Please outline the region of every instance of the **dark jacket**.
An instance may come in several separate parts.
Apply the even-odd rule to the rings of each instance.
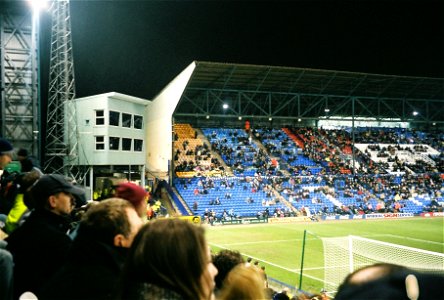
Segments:
[[[51,299],[62,299],[66,300],[73,299],[91,300],[110,299],[114,295],[127,253],[128,248],[116,247],[112,246],[96,241],[85,238],[79,235],[74,241],[67,261],[59,271],[54,276],[43,289],[39,297],[40,300]]]
[[[186,299],[176,292],[166,288],[161,287],[157,285],[149,283],[134,283],[130,288],[126,287],[127,291],[123,297],[121,297],[121,300],[178,300],[182,300]]]
[[[41,288],[64,263],[72,241],[66,233],[69,226],[69,219],[45,210],[34,210],[24,224],[12,233],[6,240],[8,243],[7,249],[12,253],[14,261],[14,298],[18,298],[24,291],[30,291],[38,296]]]

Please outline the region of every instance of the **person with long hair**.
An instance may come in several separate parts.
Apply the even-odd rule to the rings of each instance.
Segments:
[[[240,299],[245,300],[255,300],[266,299],[265,289],[263,276],[260,271],[256,267],[250,266],[246,266],[243,264],[239,264],[230,271],[224,281],[222,289],[219,296],[219,300],[236,300]]]
[[[210,251],[205,238],[203,228],[180,219],[159,219],[144,225],[136,236],[130,249],[123,273],[120,292],[117,298],[126,300],[132,299],[136,300],[177,299],[184,299],[203,300],[214,299],[213,289],[215,285],[214,279],[218,271],[212,263]]]

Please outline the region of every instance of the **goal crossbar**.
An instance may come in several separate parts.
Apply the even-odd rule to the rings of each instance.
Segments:
[[[444,254],[416,248],[350,235],[346,237],[322,238],[324,250],[324,288],[328,291],[336,291],[339,285],[349,273],[362,267],[376,263],[389,263],[396,264],[420,271],[444,273]]]

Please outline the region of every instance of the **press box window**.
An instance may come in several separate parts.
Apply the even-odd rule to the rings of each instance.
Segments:
[[[112,150],[119,150],[120,138],[118,137],[109,137],[109,149]]]
[[[126,138],[122,138],[122,150],[125,151],[131,151],[131,149],[132,139]]]
[[[104,136],[95,136],[95,149],[98,150],[105,150],[105,140]]]
[[[143,149],[143,140],[135,139],[134,140],[134,151],[141,152]]]
[[[109,114],[109,125],[114,126],[119,126],[120,114],[120,112],[112,111],[110,111]]]
[[[142,129],[143,125],[143,116],[135,115],[134,116],[134,128],[137,129]]]
[[[122,127],[131,128],[132,115],[131,114],[123,113],[122,114]]]
[[[96,110],[95,113],[96,125],[103,125],[105,124],[105,120],[104,111],[102,110]]]

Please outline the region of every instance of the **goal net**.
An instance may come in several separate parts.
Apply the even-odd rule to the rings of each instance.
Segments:
[[[420,271],[435,272],[444,274],[444,254],[390,243],[354,236],[346,237],[322,238],[324,251],[324,288],[330,292],[335,292],[340,284],[348,274],[362,267],[376,263],[390,263],[400,265]]]

